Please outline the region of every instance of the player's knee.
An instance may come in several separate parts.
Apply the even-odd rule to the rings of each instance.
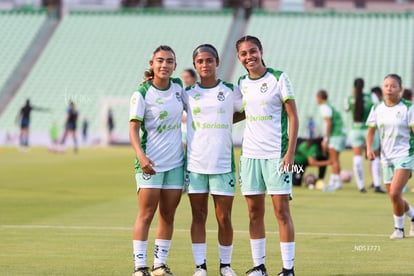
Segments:
[[[401,201],[402,199],[401,192],[393,190],[390,190],[389,192],[389,196],[392,202],[396,203],[397,202]]]
[[[202,209],[198,209],[200,210],[193,210],[192,215],[192,217],[193,223],[200,224],[204,224],[206,222],[207,218],[207,211]]]

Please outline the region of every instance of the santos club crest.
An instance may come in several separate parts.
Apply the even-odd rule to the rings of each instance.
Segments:
[[[224,101],[225,99],[224,93],[221,91],[219,91],[217,95],[217,99],[220,101]]]
[[[268,91],[268,88],[267,83],[263,83],[261,87],[260,88],[261,93],[264,93]]]

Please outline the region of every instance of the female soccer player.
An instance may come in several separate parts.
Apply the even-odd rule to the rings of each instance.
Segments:
[[[183,71],[181,75],[182,80],[184,85],[184,87],[193,86],[194,86],[197,81],[197,77],[196,73],[193,69],[189,68],[188,68],[184,70]]]
[[[49,111],[49,109],[47,108],[36,107],[32,105],[31,104],[29,99],[27,99],[24,106],[20,109],[17,120],[20,122],[20,132],[19,141],[20,145],[23,149],[27,149],[29,146],[29,132],[30,118],[31,112],[35,110],[40,111]]]
[[[74,152],[78,152],[77,133],[76,135],[78,116],[78,112],[76,109],[74,102],[71,101],[69,104],[69,108],[67,110],[67,116],[65,125],[65,129],[61,142],[62,145],[65,144],[66,138],[70,133],[73,139],[74,148]]]
[[[366,120],[373,104],[378,102],[378,100],[374,101],[371,93],[363,93],[364,81],[361,77],[354,80],[353,95],[348,97],[345,103],[345,111],[351,111],[353,120],[351,134],[351,141],[353,153],[353,168],[357,186],[361,193],[365,193],[366,191],[364,183],[364,173],[363,168],[364,166],[363,161],[364,159],[362,154],[364,150],[367,131]],[[386,193],[381,187],[380,165],[379,154],[371,162],[371,171],[375,192],[382,193]],[[376,152],[379,148],[379,136],[375,136],[373,148]]]
[[[383,84],[383,89],[384,101],[376,105],[372,108],[367,121],[368,128],[367,141],[367,156],[371,159],[375,158],[373,147],[375,132],[378,130],[380,134],[381,148],[381,160],[383,167],[383,174],[384,182],[389,194],[393,206],[394,222],[394,231],[389,238],[394,239],[404,238],[404,212],[411,220],[410,236],[414,236],[414,209],[402,196],[402,191],[408,180],[413,169],[414,161],[414,105],[410,102],[401,98],[400,94],[402,90],[402,81],[399,75],[394,74],[390,74],[385,77]]]
[[[207,276],[206,253],[206,223],[208,207],[209,192],[213,197],[218,228],[218,235],[220,263],[220,276],[236,276],[231,266],[231,262],[233,246],[233,230],[231,218],[232,206],[236,185],[232,138],[233,114],[242,109],[241,93],[232,85],[216,78],[216,70],[219,65],[219,56],[215,47],[209,44],[202,44],[193,51],[193,64],[200,78],[200,82],[186,89],[183,99],[188,114],[187,121],[187,158],[186,189],[188,193],[192,210],[192,222],[191,229],[192,249],[196,267],[194,276]]]
[[[143,83],[131,97],[130,106],[130,141],[136,155],[135,163],[138,203],[139,209],[133,231],[133,253],[135,265],[133,276],[170,276],[174,275],[166,265],[166,261],[170,248],[175,212],[181,197],[184,180],[183,161],[183,150],[181,142],[181,132],[180,128],[183,106],[181,97],[183,88],[180,79],[170,78],[176,67],[176,57],[174,52],[169,46],[161,45],[153,51],[153,56],[149,63],[153,76]],[[146,261],[149,228],[157,208],[159,208],[154,254],[154,263],[150,274]]]
[[[298,119],[292,84],[285,72],[274,70],[265,66],[263,59],[263,49],[260,40],[253,36],[244,36],[235,43],[239,61],[247,70],[248,74],[239,78],[239,86],[243,96],[243,103],[246,116],[246,123],[242,146],[242,155],[240,159],[240,172],[241,190],[246,199],[250,220],[249,224],[250,242],[254,267],[247,272],[248,276],[267,275],[265,264],[266,246],[264,217],[265,209],[265,192],[271,195],[274,210],[279,226],[280,246],[283,264],[283,270],[279,275],[289,276],[294,274],[293,262],[295,255],[294,226],[290,212],[289,201],[292,189],[292,173],[290,169],[294,162],[294,155],[298,129]]]
[[[319,107],[321,115],[324,120],[325,126],[325,132],[324,139],[322,142],[322,147],[324,151],[328,152],[329,158],[332,164],[332,171],[329,182],[328,186],[324,187],[324,191],[334,191],[342,187],[342,183],[340,173],[341,170],[339,154],[344,150],[346,137],[343,128],[343,122],[340,114],[333,106],[328,103],[328,95],[325,90],[321,90],[317,92],[316,99]]]
[[[197,81],[197,74],[194,69],[190,68],[189,68],[182,70],[181,77],[185,88],[186,87],[191,86],[191,87],[195,85]],[[186,148],[187,138],[187,129],[186,125],[187,119],[187,115],[186,111],[183,112],[181,128],[182,134],[182,141],[184,148]]]

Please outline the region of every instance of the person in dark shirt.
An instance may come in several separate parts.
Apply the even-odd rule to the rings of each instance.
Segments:
[[[74,151],[77,152],[78,148],[77,142],[76,131],[77,126],[78,112],[75,107],[75,104],[71,101],[69,105],[69,107],[67,111],[67,117],[65,125],[65,130],[60,144],[64,144],[68,135],[71,134],[73,138],[74,147]]]
[[[32,105],[31,104],[29,99],[27,99],[25,105],[21,108],[19,113],[18,116],[18,120],[20,123],[20,130],[19,143],[21,147],[23,147],[27,148],[29,145],[29,134],[30,118],[31,112],[35,110],[38,111],[47,111],[50,109],[46,108],[36,107]]]
[[[108,110],[107,119],[108,137],[108,141],[109,143],[113,142],[113,138],[112,134],[114,127],[114,118],[112,109],[110,109]]]

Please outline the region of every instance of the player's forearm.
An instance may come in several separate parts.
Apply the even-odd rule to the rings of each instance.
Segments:
[[[132,122],[130,123],[130,127],[129,136],[131,145],[134,150],[136,155],[139,158],[141,156],[145,155],[142,149],[140,139],[139,131],[140,125],[134,122]]]
[[[374,137],[376,129],[371,127],[369,128],[368,129],[366,139],[367,151],[372,151],[372,146],[374,141]]]
[[[325,122],[325,133],[324,138],[329,139],[329,138],[331,135],[332,123],[330,119],[326,119]]]

